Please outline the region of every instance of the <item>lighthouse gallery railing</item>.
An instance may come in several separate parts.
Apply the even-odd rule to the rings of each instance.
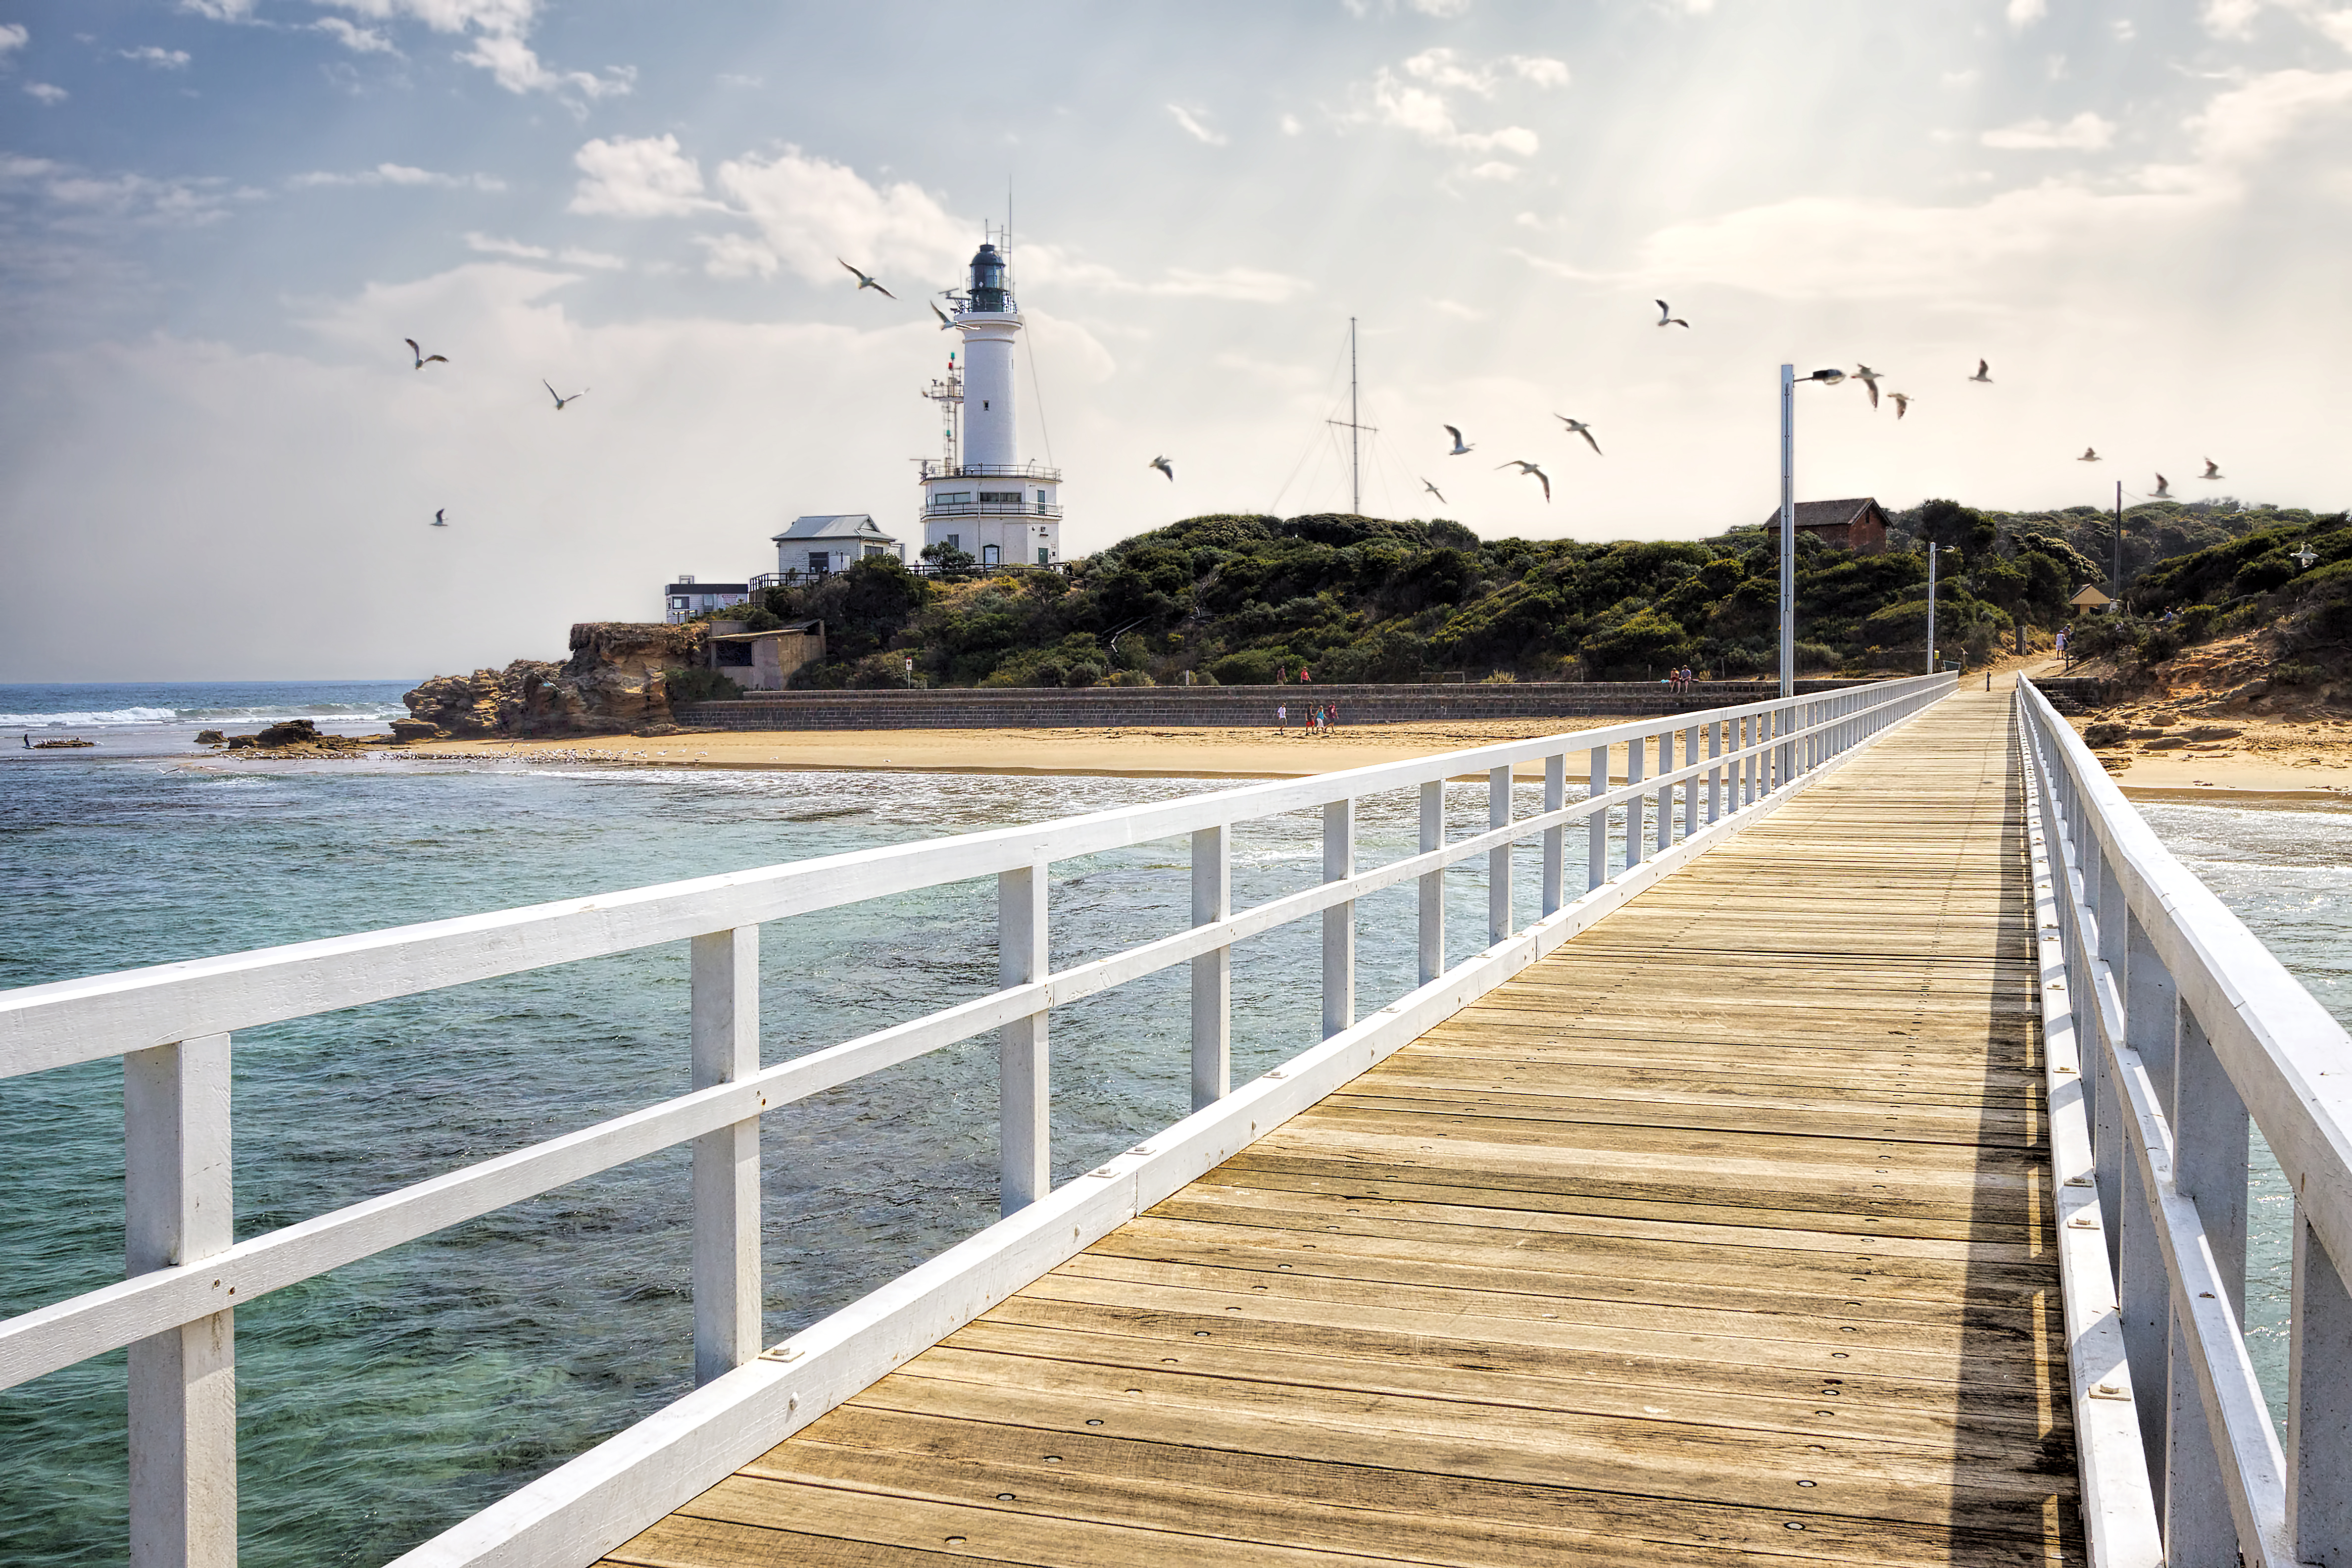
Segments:
[[[925,841],[660,886],[0,993],[0,1078],[120,1056],[124,1063],[128,1279],[0,1322],[0,1388],[129,1346],[131,1563],[227,1568],[236,1558],[234,1308],[271,1291],[667,1148],[692,1143],[695,1392],[405,1556],[403,1563],[584,1563],[1385,1056],[1779,801],[1823,765],[1953,690],[1952,677],[1931,676],[1501,744],[952,838]],[[240,1242],[230,1230],[229,1068],[233,1031],[680,940],[690,940],[693,1092]],[[847,1081],[993,1030],[1001,1068],[1001,1222],[773,1348],[761,1345],[759,1115]],[[999,990],[773,1067],[759,1061],[757,947],[760,923],[984,876],[998,882]],[[1179,964],[1191,965],[1192,1115],[1059,1189],[1049,1187],[1047,1020],[1053,1007]],[[1059,973],[1047,966],[1047,870],[1053,862],[1173,837],[1190,837],[1192,928]],[[1238,1089],[1230,1087],[1230,952],[1234,942],[1309,916],[1321,918],[1323,1041]],[[1230,907],[1233,826],[1308,808],[1321,811],[1322,883],[1239,912]],[[1364,1018],[1356,1012],[1354,900],[1405,881],[1417,881],[1418,986]],[[1419,789],[1419,852],[1368,871],[1355,865],[1356,801],[1403,787]],[[1449,966],[1442,884],[1446,868],[1484,858],[1488,892],[1484,947]],[[1448,779],[1486,773],[1489,829],[1447,843],[1444,808]],[[1542,916],[1515,926],[1511,870],[1515,845],[1540,843]],[[1542,763],[1542,811],[1514,819],[1513,768]],[[1581,896],[1570,897],[1569,832],[1582,827]],[[1582,759],[1589,795],[1567,799],[1570,755]],[[1612,749],[1628,783],[1612,787]]]

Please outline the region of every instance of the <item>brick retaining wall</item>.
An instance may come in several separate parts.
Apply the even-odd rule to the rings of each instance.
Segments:
[[[1702,683],[1687,693],[1669,695],[1661,682],[1322,685],[1046,689],[890,689],[763,692],[731,700],[679,706],[679,723],[728,730],[848,730],[1159,726],[1261,727],[1274,724],[1276,705],[1287,705],[1295,725],[1318,703],[1336,703],[1342,724],[1440,721],[1647,717],[1768,700],[1778,689],[1768,681]],[[1800,693],[1826,692],[1863,682],[1810,679],[1799,683]]]

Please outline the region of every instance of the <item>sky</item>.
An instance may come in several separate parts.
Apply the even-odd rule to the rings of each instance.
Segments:
[[[1777,367],[1874,366],[1908,415],[1853,383],[1797,390],[1797,493],[2029,509],[2171,493],[2339,509],[2352,331],[2340,260],[2352,230],[2352,5],[2340,0],[1297,0],[1297,4],[667,5],[630,0],[0,0],[0,681],[415,677],[562,653],[572,621],[656,618],[674,574],[733,581],[776,565],[769,536],[803,512],[868,512],[919,550],[913,459],[939,452],[938,410],[919,395],[953,345],[925,307],[1007,215],[1024,332],[1024,452],[1065,468],[1066,556],[1195,513],[1345,510],[1348,322],[1358,320],[1366,513],[1455,518],[1489,538],[1694,537],[1762,520],[1777,502]],[[857,290],[844,258],[898,294]],[[405,337],[448,361],[414,369]],[[1597,454],[1556,417],[1589,422]]]

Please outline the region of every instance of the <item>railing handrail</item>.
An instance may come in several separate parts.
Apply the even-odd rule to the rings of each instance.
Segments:
[[[2086,1496],[2103,1471],[2113,1537],[2133,1544],[2103,1551],[2092,1519],[2095,1564],[2230,1560],[2271,1566],[2334,1560],[2352,1546],[2352,1315],[2342,1280],[2352,1254],[2352,1037],[2220,900],[2163,846],[2074,730],[2029,680],[2021,679],[2017,701],[2044,890],[2044,1003],[2061,1223],[2104,1234],[2105,1250],[2062,1247],[2070,1340],[2120,1336],[2095,1358],[2116,1368],[2074,1369]],[[2244,1331],[2248,1120],[2263,1132],[2294,1194],[2293,1352],[2288,1430],[2282,1444],[2253,1370]],[[2085,1399],[2129,1402],[2138,1428],[2116,1438]],[[2078,1122],[2081,1149],[2070,1155],[2065,1128]]]
[[[944,1334],[985,1303],[959,1270],[1026,1279],[1070,1254],[1126,1200],[1212,1143],[1245,1142],[1303,1106],[1283,1078],[1334,1087],[1362,1050],[1386,1051],[1458,1006],[1805,783],[1821,769],[1954,689],[1949,676],[1930,676],[1549,735],[995,830],[0,993],[0,1077],[123,1056],[131,1278],[0,1321],[0,1388],[130,1345],[133,1535],[180,1532],[171,1561],[222,1568],[236,1558],[233,1370],[233,1308],[318,1274],[669,1147],[694,1145],[695,1394],[498,1506],[452,1537],[512,1539],[618,1542],[610,1523],[675,1492],[749,1436],[815,1415],[904,1353],[898,1335],[857,1325],[914,1319]],[[240,1242],[228,1230],[227,1093],[230,1035],[238,1028],[691,938],[691,1091]],[[936,1289],[895,1284],[765,1352],[760,1340],[758,1119],[767,1110],[992,1029],[1001,1035],[1003,1206],[1087,1215],[1065,1234],[994,1227],[904,1278],[947,1280]],[[764,921],[993,874],[998,883],[1000,984],[991,993],[768,1068],[759,1063],[757,927]],[[1192,967],[1193,1101],[1181,1156],[1140,1144],[1087,1176],[1128,1184],[1066,1196],[1049,1179],[1045,1022],[1054,1007],[1188,962]],[[1192,845],[1193,924],[1184,931],[1056,972],[1045,955],[1047,869],[1053,862],[1181,836]],[[1239,1092],[1230,1087],[1230,952],[1239,941],[1321,914],[1326,1040]],[[1376,889],[1418,880],[1421,984],[1361,1023],[1355,1016],[1355,903]],[[1229,907],[1232,826],[1320,806],[1323,880],[1239,912]],[[789,1377],[822,1378],[824,1394],[729,1422],[722,1443],[677,1446],[676,1410],[708,1411],[719,1384],[764,1398],[773,1367],[808,1355]],[[1418,785],[1421,850],[1364,871],[1355,868],[1356,801]],[[1488,881],[1486,946],[1447,966],[1443,872],[1484,855]],[[1543,918],[1522,930],[1512,921],[1512,847],[1538,837],[1543,847]],[[1444,784],[1482,770],[1487,778],[1488,829],[1447,842]],[[1512,797],[1517,763],[1544,763],[1544,809],[1519,817]],[[1587,824],[1586,893],[1567,893],[1566,828]],[[507,1561],[499,1545],[419,1548],[419,1562]],[[601,1499],[578,1489],[614,1462],[638,1472],[638,1482]],[[1566,799],[1570,753],[1589,753],[1588,796]],[[1622,808],[1622,869],[1610,872],[1611,812]],[[1627,783],[1612,787],[1610,752],[1625,747]]]

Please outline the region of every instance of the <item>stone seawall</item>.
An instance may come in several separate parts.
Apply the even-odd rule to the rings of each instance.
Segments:
[[[980,728],[1265,727],[1275,724],[1276,705],[1286,705],[1294,726],[1319,703],[1337,704],[1342,724],[1486,720],[1634,718],[1768,700],[1778,689],[1771,682],[1704,683],[1687,693],[1669,694],[1661,682],[1422,684],[900,690],[883,689],[774,692],[677,707],[681,724],[728,730],[858,730]],[[1799,683],[1800,693],[1828,692],[1864,682],[1811,679]]]

